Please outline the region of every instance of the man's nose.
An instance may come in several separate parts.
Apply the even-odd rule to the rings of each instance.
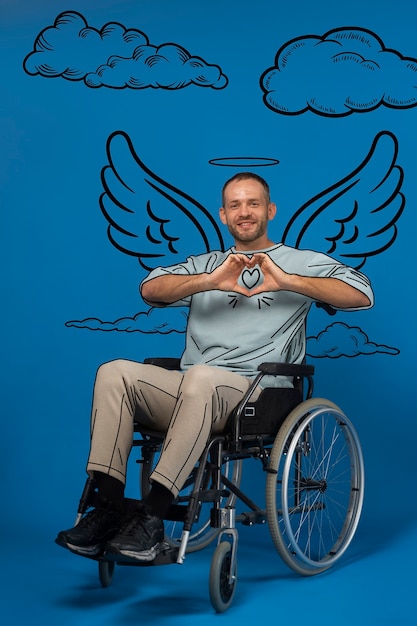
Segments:
[[[240,216],[243,217],[248,217],[251,215],[251,211],[249,206],[245,205],[241,205],[240,210]]]

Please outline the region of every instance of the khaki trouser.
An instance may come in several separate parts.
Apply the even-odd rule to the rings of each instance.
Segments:
[[[165,433],[165,438],[160,457],[151,477],[170,490],[176,496],[203,452],[211,433],[221,432],[231,411],[239,402],[252,382],[247,378],[225,370],[205,365],[197,365],[184,372],[170,371],[151,365],[125,360],[115,360],[103,365],[98,369],[94,389],[91,423],[91,445],[87,468],[88,472],[98,471],[112,476],[125,483],[127,464],[133,440],[133,423],[137,422],[147,428]]]

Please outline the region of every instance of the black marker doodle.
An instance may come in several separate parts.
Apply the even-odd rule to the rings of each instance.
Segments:
[[[108,23],[99,30],[89,26],[83,15],[73,10],[59,14],[53,25],[46,28],[37,36],[33,51],[26,56],[23,65],[25,72],[30,75],[39,75],[45,78],[62,78],[69,81],[83,81],[86,86],[92,88],[105,87],[115,89],[129,89],[140,90],[148,88],[174,90],[194,85],[200,87],[210,87],[214,89],[224,89],[229,82],[219,66],[206,63],[202,58],[192,55],[183,47],[170,42],[159,46],[151,45],[146,34],[134,28],[127,29],[122,24],[115,22]]]
[[[369,355],[379,353],[393,355],[399,354],[399,350],[385,345],[379,345],[370,341],[365,332],[358,327],[352,327],[340,322],[336,322],[328,326],[315,337],[311,336],[307,338],[307,355],[311,357],[320,358],[339,358],[343,356],[352,358],[361,355]]]
[[[333,256],[357,269],[361,268],[368,258],[382,253],[393,244],[397,236],[397,222],[405,208],[405,198],[401,191],[404,177],[403,170],[397,163],[398,143],[395,135],[387,131],[383,131],[376,136],[368,154],[361,164],[350,174],[311,199],[298,209],[290,220],[283,233],[282,242],[298,248],[317,248],[321,251]]]
[[[108,236],[112,244],[121,252],[137,257],[142,267],[148,271],[163,264],[168,265],[183,261],[190,253],[190,240],[196,254],[224,248],[223,240],[218,224],[206,208],[187,194],[161,178],[151,171],[138,156],[128,135],[122,132],[115,132],[110,135],[107,142],[107,155],[109,164],[103,168],[101,175],[104,191],[100,199],[100,205],[103,213],[109,223]]]
[[[261,273],[258,267],[253,269],[245,269],[242,273],[241,279],[244,285],[249,289],[253,289],[257,285],[261,278]]]
[[[386,48],[382,40],[370,30],[352,27],[333,29],[322,36],[310,35],[295,38],[283,45],[276,54],[274,66],[265,70],[260,79],[260,84],[264,94],[264,102],[267,107],[277,113],[284,115],[299,115],[308,111],[325,117],[341,117],[357,113],[366,113],[382,106],[394,109],[407,109],[417,105],[416,81],[417,69],[417,59],[402,56],[399,52]]]

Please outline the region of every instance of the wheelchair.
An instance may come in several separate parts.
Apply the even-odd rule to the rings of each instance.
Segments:
[[[364,494],[364,463],[359,439],[354,426],[337,405],[326,399],[313,397],[313,365],[266,362],[259,366],[257,375],[244,397],[231,414],[224,432],[211,438],[204,452],[165,517],[165,537],[163,549],[152,562],[123,561],[117,563],[97,556],[99,578],[102,588],[111,585],[116,564],[144,566],[173,563],[182,564],[187,554],[200,550],[215,542],[209,574],[209,595],[214,612],[223,613],[231,606],[237,586],[237,569],[238,525],[267,524],[274,545],[280,557],[291,570],[303,576],[311,576],[326,571],[341,558],[352,541],[360,519]],[[163,443],[164,433],[146,431],[135,424],[133,448],[139,449],[140,483],[141,497],[145,497],[150,489],[149,478]],[[262,506],[258,504],[241,489],[243,461],[248,458],[257,459],[266,475],[265,501]],[[256,401],[250,401],[254,391],[266,375],[292,377],[293,387],[264,388]],[[88,477],[79,505],[76,523],[88,508],[94,488],[94,480]],[[179,358],[147,358],[145,362],[169,369],[179,369]]]

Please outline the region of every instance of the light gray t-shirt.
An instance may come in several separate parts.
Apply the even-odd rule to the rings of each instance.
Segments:
[[[226,369],[248,377],[254,377],[260,364],[266,361],[300,363],[304,360],[306,345],[305,320],[313,300],[306,296],[288,291],[266,292],[249,297],[237,293],[214,290],[198,293],[166,306],[189,306],[189,312],[185,349],[181,361],[181,367],[185,370],[195,364],[206,364]],[[321,253],[307,250],[298,250],[279,243],[265,250],[272,260],[286,272],[305,276],[337,278],[355,287],[367,295],[373,306],[373,294],[370,283],[365,275]],[[228,255],[236,252],[233,247],[224,252],[216,251],[190,257],[182,264],[153,270],[143,282],[164,274],[190,274],[209,273],[224,262]],[[256,266],[252,269],[243,269],[239,282],[251,289],[264,280],[260,267]],[[284,379],[274,381],[268,377],[261,384],[287,386],[288,382]]]

